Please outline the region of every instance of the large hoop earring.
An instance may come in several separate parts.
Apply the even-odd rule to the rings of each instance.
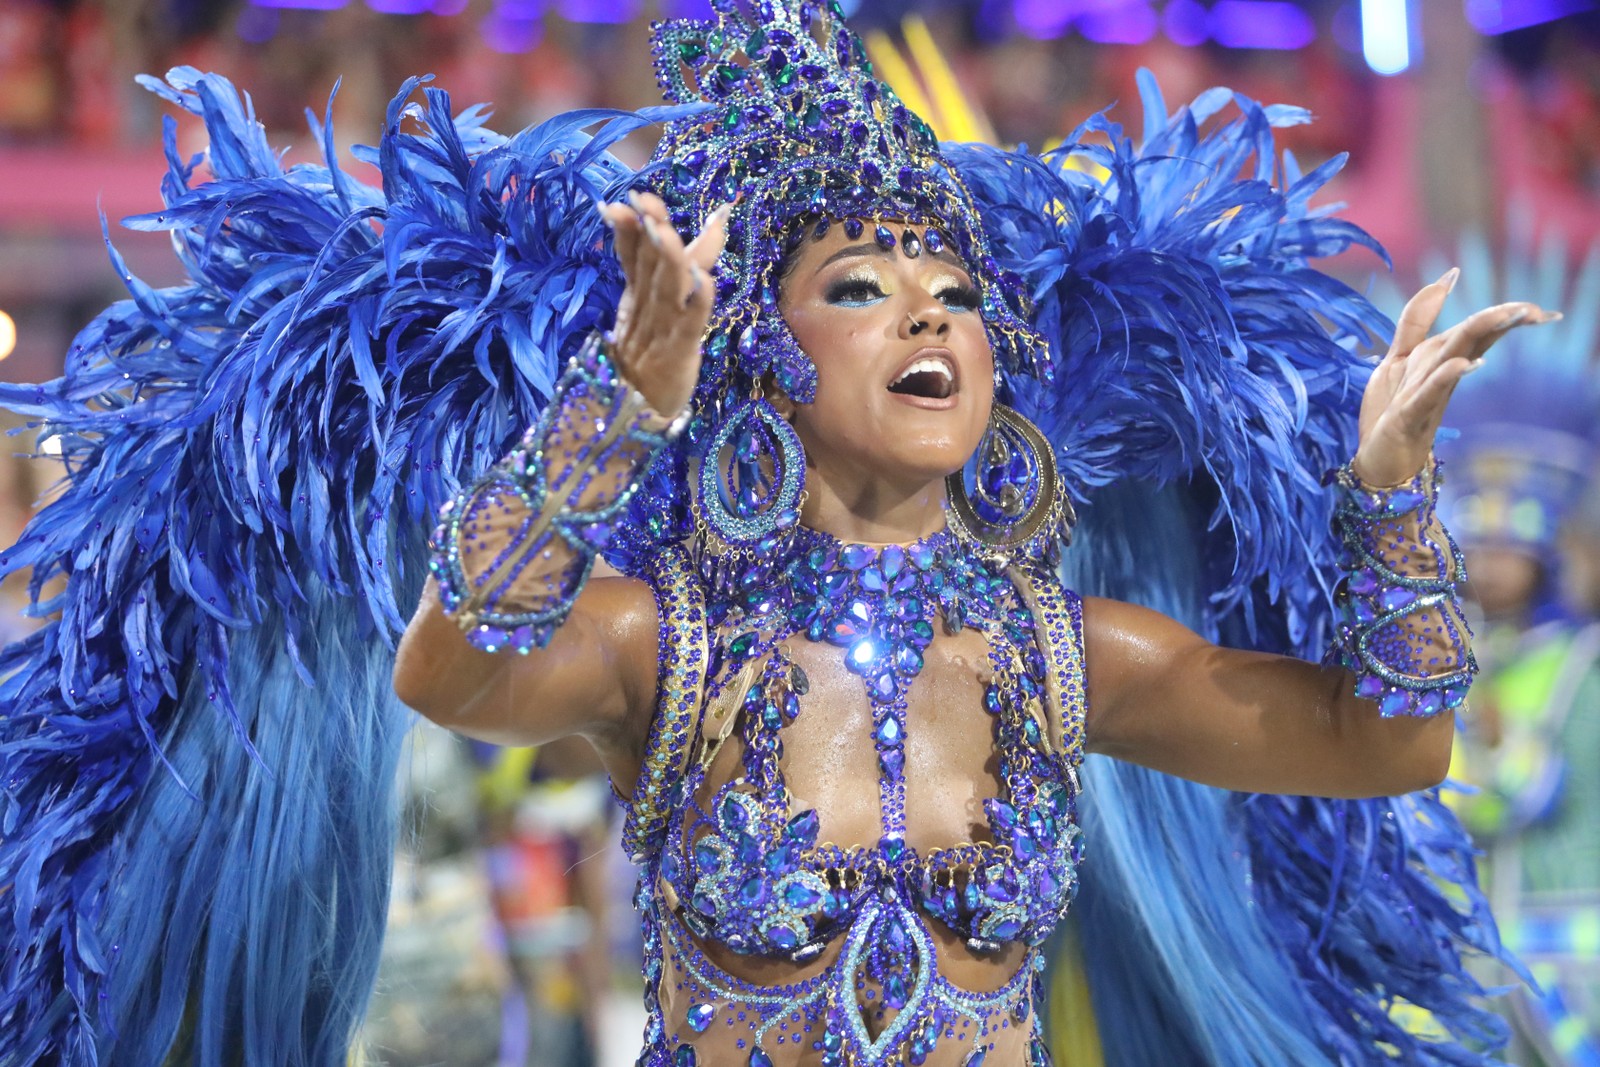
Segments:
[[[702,525],[722,549],[734,550],[760,550],[765,539],[796,526],[803,497],[805,460],[800,438],[764,396],[755,396],[738,407],[715,433],[701,461],[698,482]]]
[[[1001,558],[1031,552],[1035,546],[1042,552],[1050,541],[1069,542],[1076,515],[1060,481],[1054,451],[1048,439],[1032,422],[1011,408],[995,402],[985,435],[971,462],[945,478],[951,530],[959,537],[978,544]]]

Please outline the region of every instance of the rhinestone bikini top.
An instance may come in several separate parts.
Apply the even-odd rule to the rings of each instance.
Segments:
[[[1080,848],[1076,811],[1084,709],[1080,602],[1042,566],[998,570],[947,532],[905,547],[848,545],[802,527],[780,559],[693,561],[686,551],[665,553],[653,575],[662,627],[660,698],[643,771],[627,812],[624,843],[644,868],[639,902],[645,917],[647,1002],[651,1018],[644,1063],[696,1064],[696,1038],[718,1022],[750,1030],[737,1047],[757,1067],[785,1040],[812,1040],[827,1064],[878,1063],[900,1050],[919,1063],[942,1037],[972,1042],[966,1062],[981,1063],[999,1020],[1025,1017],[1036,990],[1037,953],[999,993],[977,995],[954,986],[939,975],[929,919],[958,934],[974,954],[996,953],[1009,943],[1038,947],[1061,920],[1074,893]],[[939,626],[951,634],[972,626],[985,635],[991,675],[982,701],[992,720],[1000,793],[983,802],[990,838],[921,853],[906,843],[905,760],[907,693]],[[819,845],[817,812],[795,809],[781,770],[781,732],[803,712],[810,681],[784,648],[798,639],[835,645],[867,690],[878,769],[879,839],[870,845]],[[759,987],[726,974],[699,951],[690,935],[738,953],[809,963],[843,937],[836,960],[812,979],[787,987]],[[693,989],[682,1032],[669,1033],[660,1006],[664,948],[670,944],[677,985]],[[737,731],[741,772],[712,792],[706,782],[713,756]]]

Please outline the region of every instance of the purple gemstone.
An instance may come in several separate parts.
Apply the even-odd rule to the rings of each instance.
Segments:
[[[879,754],[880,767],[884,775],[892,781],[897,781],[903,776],[904,754],[901,749],[895,749],[887,749]]]
[[[945,243],[940,231],[930,227],[924,232],[923,241],[929,253],[938,254],[943,251]]]
[[[852,240],[860,238],[864,230],[864,223],[859,219],[850,218],[844,222],[844,226],[847,237]]]
[[[874,234],[874,238],[878,245],[885,249],[891,249],[895,247],[896,243],[896,238],[890,229],[886,225],[879,224],[875,227]]]
[[[1417,594],[1413,590],[1402,588],[1385,590],[1380,598],[1380,604],[1385,612],[1398,610],[1411,604],[1417,599]]]

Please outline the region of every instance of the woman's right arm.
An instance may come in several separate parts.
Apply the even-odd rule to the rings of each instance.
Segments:
[[[400,699],[434,721],[469,736],[501,744],[533,744],[576,733],[593,741],[619,783],[638,762],[654,701],[658,637],[654,596],[648,584],[616,575],[586,575],[588,562],[605,541],[609,515],[661,444],[667,421],[687,406],[699,370],[701,342],[714,296],[709,273],[723,246],[727,211],[715,212],[698,238],[686,247],[667,223],[665,206],[647,195],[602,208],[628,281],[609,345],[586,348],[564,375],[545,413],[516,450],[446,510],[435,541],[434,572],[400,647],[393,684]]]
[[[594,743],[618,782],[626,788],[629,763],[636,770],[639,747],[646,732],[656,685],[657,622],[653,594],[645,583],[624,577],[592,578],[546,646],[524,655],[486,652],[472,646],[443,608],[434,579],[428,580],[418,609],[401,642],[394,675],[394,689],[402,701],[436,723],[477,739],[505,745],[539,744],[570,734],[584,735]]]

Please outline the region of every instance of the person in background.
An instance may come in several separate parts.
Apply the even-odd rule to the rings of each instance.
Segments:
[[[1559,291],[1573,314],[1538,337],[1511,337],[1505,356],[1462,384],[1449,420],[1460,436],[1438,448],[1447,471],[1441,506],[1467,557],[1468,591],[1478,617],[1475,647],[1482,673],[1462,719],[1451,777],[1475,790],[1456,801],[1463,821],[1488,856],[1482,876],[1508,947],[1527,964],[1539,988],[1517,990],[1506,1002],[1516,1033],[1511,1062],[1553,1067],[1600,1064],[1600,798],[1600,626],[1590,604],[1572,595],[1575,577],[1562,552],[1563,528],[1572,529],[1596,462],[1600,383],[1593,365],[1596,297],[1600,295],[1600,256],[1574,280],[1542,266],[1560,262],[1567,249],[1552,241],[1537,257],[1528,250],[1506,257],[1503,289]],[[1465,299],[1478,299],[1495,284],[1481,242],[1468,242],[1462,262],[1484,261],[1480,270],[1464,270]]]

